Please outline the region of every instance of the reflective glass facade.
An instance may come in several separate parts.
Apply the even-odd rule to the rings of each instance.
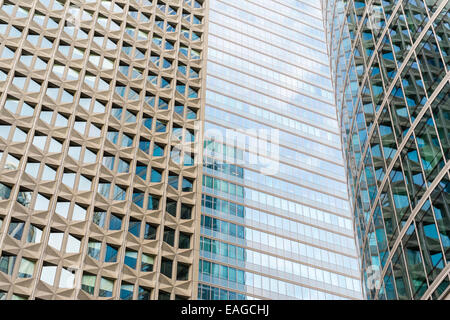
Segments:
[[[450,75],[450,51],[449,32],[450,4],[448,0],[379,1],[323,0],[323,4],[339,120],[341,125],[351,199],[360,250],[363,285],[368,299],[449,299],[450,219],[449,173]]]
[[[320,1],[274,0],[210,0],[209,5],[205,123],[204,161],[198,299],[362,299],[358,258],[348,197],[346,180],[325,36]],[[250,141],[256,136],[270,152],[264,153]],[[226,138],[231,131],[246,141],[240,141]],[[273,136],[261,137],[261,132],[272,132],[277,138],[275,143]],[[246,130],[242,135],[233,130]]]

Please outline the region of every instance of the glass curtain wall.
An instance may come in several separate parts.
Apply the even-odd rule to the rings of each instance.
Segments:
[[[358,261],[338,125],[320,1],[272,0],[210,0],[206,90],[204,161],[198,299],[362,299]],[[229,138],[233,133],[246,141]],[[259,142],[256,147],[252,140],[256,138]],[[269,152],[263,152],[263,144]]]

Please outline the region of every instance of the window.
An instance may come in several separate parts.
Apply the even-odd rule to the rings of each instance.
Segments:
[[[182,232],[180,232],[179,235],[179,248],[182,249],[189,249],[190,247],[190,235]]]
[[[195,119],[197,119],[197,113],[193,110],[189,108],[187,108],[187,110],[186,119],[190,120]]]
[[[157,228],[153,226],[150,224],[146,223],[145,228],[144,239],[151,240],[155,240],[156,238],[156,234]]]
[[[65,251],[68,253],[79,253],[81,244],[81,241],[78,239],[70,235],[69,234],[68,238]]]
[[[88,255],[93,258],[97,260],[101,259],[100,258],[101,244],[101,242],[91,240],[88,244]]]
[[[127,249],[124,260],[124,264],[128,266],[133,269],[136,269],[137,259],[137,253],[136,251],[128,250]]]
[[[178,164],[180,163],[181,154],[181,150],[176,146],[171,148],[170,157],[172,161]]]
[[[105,167],[111,170],[115,169],[114,168],[115,157],[113,156],[109,156],[106,154],[104,154],[103,158],[102,163]]]
[[[168,184],[172,187],[177,190],[178,188],[178,178],[179,176],[175,174],[170,173],[168,179]]]
[[[54,279],[56,274],[57,266],[45,265],[45,263],[42,269],[40,280],[52,286],[54,283]]]
[[[29,229],[27,238],[27,242],[32,243],[39,243],[41,240],[43,231],[39,228],[31,224]]]
[[[156,127],[155,131],[158,133],[166,132],[167,127],[165,123],[161,122],[160,120],[156,120]]]
[[[153,156],[157,157],[161,157],[164,156],[164,147],[160,145],[156,144],[154,144],[153,152]]]
[[[76,174],[74,173],[66,172],[63,174],[62,183],[64,184],[70,188],[72,188],[74,187],[75,177],[76,179]]]
[[[59,284],[59,288],[65,288],[70,289],[74,288],[75,274],[68,270],[62,267],[61,272],[60,280]]]
[[[133,298],[134,285],[123,282],[122,282],[121,286],[120,295],[120,299],[123,300],[132,300]]]
[[[29,159],[27,164],[25,168],[25,172],[29,175],[35,178],[36,179],[37,177],[40,165],[40,163],[36,162],[30,162],[31,159]]]
[[[173,261],[169,259],[163,257],[161,260],[161,271],[160,269],[161,274],[162,274],[170,278],[172,278],[172,273]]]
[[[155,169],[152,168],[151,173],[151,182],[161,182],[162,178],[162,174],[161,171],[159,171]]]
[[[194,159],[193,154],[191,154],[187,152],[185,152],[184,155],[183,165],[189,167],[189,166],[193,166],[194,164]]]
[[[170,246],[174,246],[175,230],[174,230],[170,228],[166,227],[164,229],[164,234],[163,241],[170,245]]]
[[[121,146],[124,147],[131,147],[133,143],[133,138],[128,136],[129,135],[124,134],[122,135],[122,139]]]
[[[144,127],[145,127],[150,130],[152,130],[152,125],[153,121],[152,123],[153,118],[148,116],[144,115],[143,119],[143,123]]]
[[[143,164],[137,163],[136,168],[136,176],[137,176],[141,178],[145,181],[147,177],[147,166]]]
[[[155,257],[144,254],[142,254],[141,265],[141,271],[144,272],[152,272],[153,270],[154,262],[154,258]]]
[[[193,190],[193,182],[191,180],[184,178],[183,177],[182,184],[182,191],[185,192],[192,192]]]
[[[79,160],[79,159],[81,152],[81,146],[70,146],[69,148],[68,155],[75,159],[75,160]]]
[[[49,237],[48,244],[50,246],[59,251],[61,250],[62,242],[64,234],[65,233],[59,232],[51,232]]]
[[[18,167],[20,160],[21,159],[16,157],[9,154],[7,156],[4,168],[8,170],[16,170]]]
[[[78,186],[78,191],[90,191],[91,189],[92,181],[84,176],[82,175],[80,175],[80,178]]]
[[[101,211],[94,211],[93,218],[93,222],[100,227],[103,228],[105,227],[106,213],[107,212]]]
[[[220,278],[226,280],[228,279],[228,268],[227,266],[219,265],[220,269]]]
[[[135,189],[134,190],[132,198],[132,202],[139,207],[143,208],[144,198],[144,194],[143,192],[139,192],[139,190]]]
[[[175,217],[176,217],[177,205],[177,201],[172,200],[168,199],[167,198],[166,207],[166,211],[171,215]]]
[[[138,294],[138,300],[150,300],[150,296],[151,292],[150,289],[145,288],[141,287],[139,287]]]
[[[117,259],[118,249],[108,244],[106,246],[105,262],[111,262],[113,263],[117,261]]]
[[[144,153],[148,154],[150,149],[150,141],[149,141],[145,139],[141,138],[139,142],[139,149],[143,151]]]
[[[50,140],[50,145],[48,151],[50,153],[60,153],[62,149],[62,143],[52,138]]]
[[[24,258],[22,258],[21,263],[19,269],[18,277],[21,278],[31,278],[33,275],[35,266],[35,262],[29,260]]]
[[[180,115],[182,117],[183,117],[184,111],[184,106],[182,105],[175,105],[174,109],[176,113]]]
[[[49,199],[39,193],[36,198],[36,201],[34,205],[34,210],[39,211],[44,211],[48,210],[49,203]]]
[[[8,139],[10,132],[11,126],[9,125],[0,125],[0,137],[1,137],[6,140],[8,140]]]
[[[181,219],[191,219],[192,211],[192,207],[188,206],[184,204],[182,204],[181,207]]]
[[[129,229],[128,231],[135,236],[138,237],[140,236],[140,233],[141,221],[133,219],[130,219],[129,224]]]
[[[56,171],[54,169],[47,165],[45,165],[44,168],[44,170],[42,174],[41,180],[49,181],[54,180],[55,180],[56,175]]]
[[[158,300],[170,300],[170,293],[168,293],[164,291],[159,290],[161,291],[159,291]]]
[[[122,223],[122,219],[119,217],[111,213],[110,218],[109,230],[121,230]]]
[[[16,259],[16,256],[5,254],[7,253],[3,252],[1,257],[0,258],[0,271],[4,272],[5,274],[12,275]]]
[[[190,266],[189,265],[178,262],[177,267],[177,280],[183,280],[181,281],[188,280],[189,274],[189,270]]]
[[[14,238],[18,240],[21,240],[22,238],[24,227],[24,222],[16,221],[12,220],[9,225],[8,232],[9,235]]]
[[[84,273],[82,278],[82,282],[81,286],[82,290],[86,292],[91,295],[95,294],[94,293],[95,287],[96,277],[97,276],[86,273]]]
[[[58,201],[56,207],[55,212],[59,215],[63,217],[67,218],[67,217],[69,210],[70,206],[70,202],[66,202]]]
[[[102,277],[100,283],[99,297],[112,297],[112,294],[114,285],[114,281],[107,279]]]
[[[159,197],[153,196],[154,195],[149,195],[148,197],[148,201],[147,210],[158,210],[159,208]]]
[[[17,197],[16,201],[25,207],[30,207],[31,198],[32,196],[32,192],[25,189],[21,187],[19,190],[19,193]]]
[[[130,166],[129,162],[125,161],[121,159],[119,159],[119,162],[117,172],[120,173],[128,173],[129,171]]]
[[[118,143],[119,133],[120,132],[114,131],[108,131],[107,134],[106,138],[111,142],[111,143],[116,144]]]
[[[115,185],[114,184],[113,195],[113,200],[118,201],[124,201],[126,198],[126,194],[127,190],[126,187],[122,187]]]
[[[0,200],[8,200],[10,196],[11,192],[11,188],[7,186],[2,183],[0,183]]]

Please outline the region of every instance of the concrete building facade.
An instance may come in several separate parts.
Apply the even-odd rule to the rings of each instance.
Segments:
[[[201,118],[205,8],[203,0],[69,1],[52,0],[20,1],[13,0],[0,3],[0,299],[189,299],[196,293],[193,283],[195,258],[194,244],[196,239],[200,196],[198,183],[201,169],[196,163],[197,155],[192,147],[198,138],[195,122]]]

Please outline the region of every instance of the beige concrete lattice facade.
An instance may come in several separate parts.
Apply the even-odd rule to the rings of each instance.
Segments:
[[[194,280],[196,275],[194,244],[198,243],[201,187],[201,154],[187,152],[201,138],[194,125],[202,120],[203,55],[206,3],[200,0],[121,0],[103,1],[27,0],[0,1],[0,299],[187,299],[198,296]]]

